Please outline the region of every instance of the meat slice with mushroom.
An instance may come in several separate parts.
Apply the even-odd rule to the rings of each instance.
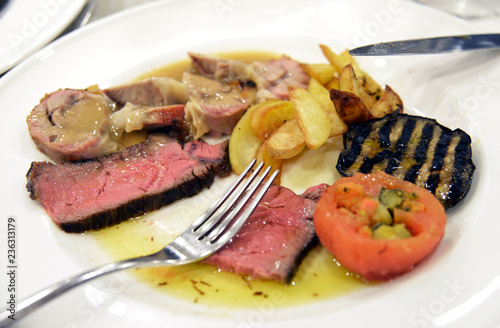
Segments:
[[[109,132],[111,128],[109,117],[114,109],[114,103],[102,94],[89,92],[83,90],[61,89],[45,96],[26,118],[31,137],[38,149],[57,162],[68,160],[72,161],[95,157],[103,153],[109,153],[117,150],[117,144]]]
[[[256,89],[253,83],[248,83],[237,81],[227,84],[198,75],[187,72],[183,74],[183,81],[186,85],[188,90],[188,102],[185,107],[186,119],[192,122],[196,130],[196,140],[209,131],[211,136],[218,137],[224,134],[230,134],[238,121],[247,109],[254,103],[255,99]]]
[[[171,127],[178,131],[183,130],[184,114],[184,104],[174,105],[159,105],[152,107],[145,105],[128,103],[119,110],[116,110],[116,103],[98,89],[94,88],[90,90],[61,89],[45,96],[27,117],[28,128],[33,141],[39,150],[56,162],[83,160],[115,152],[123,148],[120,143],[124,132],[129,132],[144,129],[152,129],[160,127]],[[158,101],[154,103],[162,104],[166,101]]]

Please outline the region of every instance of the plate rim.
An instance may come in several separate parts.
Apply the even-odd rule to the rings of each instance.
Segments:
[[[117,14],[107,20],[99,21],[89,25],[89,29],[93,28],[97,29],[101,24],[111,24],[112,20],[114,19],[118,20],[123,18],[123,16],[129,15],[133,15],[137,12],[140,12],[141,10],[148,11],[153,9],[149,7],[160,7],[164,5],[163,2],[159,2],[155,3],[150,3],[143,5],[138,9],[131,9]],[[22,63],[16,67],[8,73],[4,77],[0,79],[0,92],[1,92],[3,84],[2,82],[7,83],[11,78],[13,79],[18,74],[22,74],[23,69],[28,68],[31,62],[35,61],[39,61],[42,55],[46,54],[46,51],[42,49],[34,55],[30,57],[26,63]],[[72,42],[68,41],[60,40],[62,41],[57,41],[52,45],[50,50],[56,51],[59,46],[59,42]],[[74,36],[68,36],[68,38],[75,38],[79,35],[78,33],[84,34],[86,30],[82,28],[82,31],[75,32]],[[172,3],[177,1],[165,1],[165,3]],[[191,2],[196,2],[196,0],[192,0]],[[357,2],[365,2],[365,0]]]

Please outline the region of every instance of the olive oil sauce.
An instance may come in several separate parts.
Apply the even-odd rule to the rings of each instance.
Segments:
[[[271,281],[252,280],[248,277],[220,271],[215,266],[199,263],[173,267],[143,268],[135,270],[133,274],[137,279],[154,288],[171,296],[194,303],[231,309],[244,309],[253,306],[257,300],[262,299],[284,306],[299,305],[343,295],[367,286],[367,282],[350,273],[340,266],[326,249],[319,244],[307,256],[301,264],[291,284],[286,285]],[[159,250],[172,241],[176,234],[184,229],[190,222],[185,222],[174,228],[169,227],[171,220],[164,221],[162,217],[172,216],[187,217],[175,209],[191,207],[194,202],[193,198],[176,202],[166,211],[162,210],[129,220],[118,225],[101,230],[87,233],[94,237],[100,246],[116,260],[150,254]],[[335,163],[340,150],[341,140],[330,140],[321,150],[312,151],[306,150],[283,167],[282,184],[297,192],[310,186],[323,182],[331,184],[339,177],[335,169]],[[139,76],[136,81],[156,76],[165,76],[181,80],[183,72],[189,69],[191,61],[186,60],[167,65]],[[263,52],[238,52],[219,55],[228,58],[248,62],[256,60],[271,60],[279,57],[279,55]],[[198,202],[210,191],[214,194],[219,192],[215,187],[217,180],[210,190],[196,196],[198,216],[212,201]]]

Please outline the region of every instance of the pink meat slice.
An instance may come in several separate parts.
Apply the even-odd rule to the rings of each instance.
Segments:
[[[255,61],[249,64],[244,63],[238,60],[230,60],[223,58],[202,54],[188,53],[196,70],[203,76],[226,83],[237,80],[242,81],[251,80],[261,89],[266,89],[279,99],[288,100],[288,87],[293,86],[307,88],[310,78],[308,74],[297,61],[285,56],[278,59],[267,62]]]
[[[183,81],[187,87],[189,100],[185,107],[186,117],[189,121],[192,121],[197,130],[196,138],[200,137],[209,131],[213,137],[218,137],[223,134],[230,134],[236,124],[245,112],[254,102],[255,94],[253,87],[242,83],[234,83],[226,84],[199,75],[188,73],[183,73]]]
[[[324,183],[310,188],[301,195],[296,194],[288,188],[273,185],[267,193],[254,212],[234,238],[219,251],[203,261],[206,263],[215,265],[221,270],[249,276],[253,279],[274,280],[279,282],[290,283],[302,259],[317,242],[312,219],[316,203],[326,186]]]
[[[261,84],[275,96],[280,99],[285,100],[289,99],[288,94],[288,86],[294,86],[303,88],[307,88],[310,78],[306,71],[301,66],[298,62],[286,57],[282,57],[279,59],[268,62],[254,62],[253,65],[256,73],[260,78]]]
[[[209,145],[200,140],[189,144],[186,150],[180,142],[158,134],[149,137],[146,141],[113,154],[82,162],[54,164],[46,162],[33,162],[27,175],[28,181],[27,186],[31,198],[40,202],[54,222],[67,232],[79,232],[106,227],[147,212],[158,209],[179,199],[192,196],[213,183],[215,175],[224,176],[231,172],[227,161],[227,142],[214,145]]]
[[[127,103],[144,106],[153,106],[151,107],[181,104],[185,104],[187,100],[187,90],[184,84],[171,78],[161,77],[153,77],[144,80],[107,88],[102,91],[120,107],[125,105]]]

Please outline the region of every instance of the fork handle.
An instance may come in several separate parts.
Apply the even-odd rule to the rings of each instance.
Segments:
[[[65,279],[40,291],[16,304],[15,310],[12,311],[8,308],[4,310],[0,313],[0,327],[5,327],[15,322],[60,295],[69,290],[93,279],[104,275],[122,270],[141,266],[142,262],[137,259],[129,259],[118,262],[106,264],[74,276]]]

